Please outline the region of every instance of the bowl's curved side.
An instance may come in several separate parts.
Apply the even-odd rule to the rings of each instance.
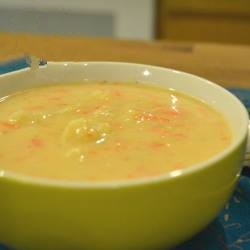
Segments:
[[[98,249],[102,248],[109,249],[142,249],[150,247],[154,248],[162,246],[171,247],[191,237],[209,223],[216,215],[228,199],[238,179],[244,146],[243,142],[235,151],[209,168],[198,171],[191,175],[174,178],[165,182],[154,182],[147,185],[130,186],[110,189],[99,189],[47,187],[43,185],[36,185],[29,183],[19,183],[18,181],[0,180],[0,191],[4,201],[0,208],[0,241],[16,249],[30,250],[37,249]]]

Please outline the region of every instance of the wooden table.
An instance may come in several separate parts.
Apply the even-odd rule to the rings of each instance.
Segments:
[[[30,53],[46,59],[50,61],[123,61],[157,65],[181,70],[202,76],[226,87],[233,86],[250,88],[250,46],[239,46],[212,44],[190,43],[185,43],[166,41],[156,41],[152,42],[138,41],[131,41],[97,38],[75,37],[67,37],[36,35],[0,33],[0,61],[6,59],[25,53]]]

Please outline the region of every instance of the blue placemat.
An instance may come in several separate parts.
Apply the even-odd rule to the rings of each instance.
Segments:
[[[30,67],[29,63],[27,63],[27,60],[30,60],[30,56],[28,55],[25,56],[13,59],[8,61],[2,62],[0,62],[0,75],[3,74],[5,74],[14,71],[22,69],[29,67]],[[45,65],[47,62],[41,59],[40,58],[39,65],[41,66]]]
[[[207,228],[197,235],[192,239],[180,246],[173,250],[250,250],[250,169],[244,168],[242,174],[239,184],[232,196],[230,200],[218,216]],[[250,89],[229,88],[229,90],[239,98],[243,103],[246,107],[250,114]]]
[[[249,250],[250,248],[250,178],[245,176],[241,176],[239,184],[230,200],[226,205],[223,210],[219,215],[207,228],[197,235],[192,239],[180,246],[173,250]]]
[[[250,172],[248,169],[244,169],[238,186],[234,192],[230,200],[218,216],[207,228],[187,242],[173,250],[250,250]],[[250,112],[250,89],[231,88],[229,90],[237,96],[244,104]],[[22,58],[13,63],[2,65],[0,63],[0,74],[23,68],[28,66]],[[0,250],[5,250],[9,249],[0,244]]]
[[[27,63],[25,59],[25,57],[20,57],[22,58],[18,58],[8,61],[1,63],[0,61],[0,74],[2,74],[9,73],[9,72],[18,70],[28,67]]]

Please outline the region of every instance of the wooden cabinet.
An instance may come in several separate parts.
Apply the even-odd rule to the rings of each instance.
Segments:
[[[202,41],[216,42],[250,44],[250,0],[171,0],[158,0],[157,5],[157,38],[165,39],[164,38],[179,40]]]

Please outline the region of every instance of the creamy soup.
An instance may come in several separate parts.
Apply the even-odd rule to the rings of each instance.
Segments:
[[[186,168],[193,164],[206,160],[225,149],[231,142],[231,131],[222,115],[204,102],[173,90],[151,85],[131,83],[91,82],[87,83],[72,83],[61,85],[44,86],[23,91],[1,99],[0,106],[0,168],[4,171],[10,171],[26,175],[52,179],[69,180],[98,181],[142,178],[162,175],[170,171]]]

